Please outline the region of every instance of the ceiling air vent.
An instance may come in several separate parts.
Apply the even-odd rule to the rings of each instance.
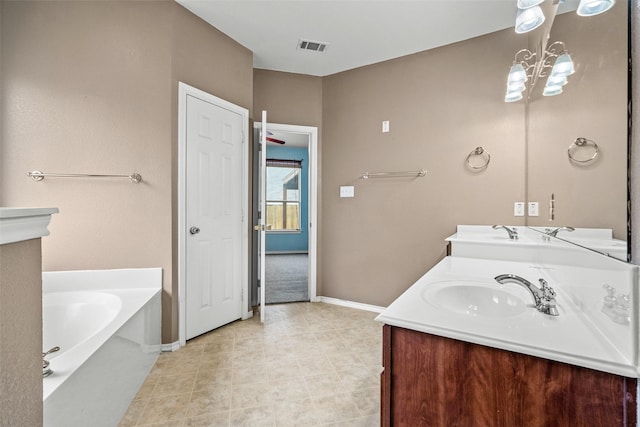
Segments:
[[[322,53],[327,49],[329,43],[309,40],[300,39],[298,45],[298,49],[305,50]]]

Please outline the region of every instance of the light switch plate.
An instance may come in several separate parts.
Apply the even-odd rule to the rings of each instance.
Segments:
[[[354,186],[340,186],[340,197],[343,198],[353,198],[354,196]]]
[[[539,203],[537,202],[529,202],[528,205],[528,216],[532,217],[536,217],[539,216]]]
[[[390,130],[390,122],[387,120],[382,122],[382,132],[384,133],[388,133]]]

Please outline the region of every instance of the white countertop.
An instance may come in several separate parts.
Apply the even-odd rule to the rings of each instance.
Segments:
[[[487,346],[544,358],[628,377],[638,377],[638,369],[632,360],[628,359],[615,348],[563,291],[561,286],[546,277],[544,269],[534,263],[454,257],[446,257],[422,277],[375,319],[390,325]],[[491,286],[495,285],[500,290],[518,297],[529,305],[523,312],[509,316],[485,316],[454,311],[428,299],[434,287],[441,287],[448,281]],[[556,291],[560,316],[545,315],[534,308],[532,295],[524,288],[515,284],[499,284],[493,278],[500,274],[515,274],[537,284],[537,278],[545,278]]]

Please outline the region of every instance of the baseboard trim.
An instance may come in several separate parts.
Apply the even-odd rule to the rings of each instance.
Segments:
[[[322,296],[318,296],[315,301],[336,305],[368,311],[372,312],[381,313],[386,307],[377,306],[368,304],[339,299],[335,298]]]
[[[180,348],[180,344],[179,341],[176,341],[172,343],[163,343],[161,346],[161,351],[164,352],[171,352],[176,351]]]

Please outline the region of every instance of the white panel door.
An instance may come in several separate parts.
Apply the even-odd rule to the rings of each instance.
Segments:
[[[192,338],[233,321],[241,317],[242,227],[242,115],[189,95],[187,99],[186,144],[186,241],[186,339]]]

